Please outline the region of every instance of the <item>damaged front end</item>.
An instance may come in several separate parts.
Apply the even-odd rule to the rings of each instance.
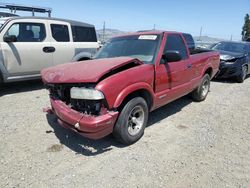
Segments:
[[[139,60],[129,57],[118,57],[114,58],[90,60],[83,63],[76,63],[60,65],[46,69],[41,72],[43,81],[50,94],[51,110],[47,109],[45,111],[54,113],[58,117],[58,121],[60,125],[71,129],[86,137],[96,139],[101,138],[111,133],[112,133],[114,125],[118,116],[118,112],[110,106],[110,102],[107,102],[110,97],[104,95],[105,90],[99,90],[95,88],[100,88],[100,83],[105,80],[124,71],[125,71],[143,64]]]
[[[221,54],[221,59],[219,69],[219,73],[217,77],[224,78],[229,78],[237,76],[241,74],[242,65],[244,65],[247,61],[246,56],[239,57],[229,56],[222,56]]]
[[[112,111],[108,111],[108,107],[105,99],[103,94],[99,91],[94,89],[95,84],[46,84],[46,88],[49,90],[52,109],[51,110],[58,118],[58,123],[65,128],[69,128],[88,138],[97,139],[101,138],[109,134],[113,131],[113,127],[116,121],[119,112]]]
[[[46,88],[49,90],[50,94],[50,98],[54,100],[60,100],[62,101],[71,108],[81,113],[83,113],[89,115],[99,115],[101,111],[101,108],[107,108],[106,103],[103,95],[101,92],[94,89],[95,84],[46,84]],[[94,92],[99,92],[100,96],[95,97]]]

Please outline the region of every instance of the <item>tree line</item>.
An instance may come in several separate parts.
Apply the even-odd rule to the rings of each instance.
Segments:
[[[241,36],[242,34],[242,41],[250,41],[250,21],[249,14],[246,14],[245,18],[244,19],[244,24],[243,26]]]

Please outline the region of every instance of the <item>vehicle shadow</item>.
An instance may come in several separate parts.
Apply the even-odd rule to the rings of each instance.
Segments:
[[[27,92],[37,90],[45,88],[41,80],[33,80],[31,81],[8,83],[4,84],[0,90],[0,97],[5,95],[17,93],[23,92]]]
[[[148,127],[155,124],[155,123],[159,123],[164,119],[179,112],[185,107],[189,105],[189,104],[193,102],[193,101],[189,95],[187,95],[172,102],[158,109],[157,109],[150,113],[147,127]]]
[[[125,146],[115,141],[115,139],[110,135],[102,139],[96,140],[92,140],[84,137],[68,129],[64,128],[59,125],[57,121],[57,117],[53,114],[47,114],[47,120],[49,124],[52,128],[55,135],[59,140],[61,144],[62,144],[69,148],[77,154],[79,154],[87,156],[93,156],[112,150],[111,146],[119,147],[120,148],[124,147]]]
[[[215,82],[225,83],[232,84],[239,83],[234,79],[236,78],[213,78],[212,81]],[[250,77],[250,75],[247,75],[245,79],[249,79]]]
[[[92,140],[85,138],[70,130],[62,127],[58,124],[56,116],[52,114],[47,114],[47,120],[53,131],[56,137],[59,139],[60,143],[67,147],[73,151],[77,154],[80,154],[86,156],[94,156],[112,150],[112,146],[120,148],[127,147],[124,145],[119,143],[114,139],[112,135],[110,135],[102,139],[98,140]],[[186,106],[192,102],[190,98],[185,96],[167,105],[156,110],[149,115],[149,119],[147,127],[155,124],[156,123],[161,121],[169,116],[170,116],[182,110],[182,108]]]
[[[214,78],[210,81],[214,82],[218,82],[223,83],[233,84],[237,83],[235,79],[233,78]]]

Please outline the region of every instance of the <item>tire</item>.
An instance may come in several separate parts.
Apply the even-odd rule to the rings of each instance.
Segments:
[[[134,143],[140,139],[143,136],[145,127],[146,127],[148,119],[148,106],[145,100],[141,97],[136,97],[128,101],[128,102],[122,109],[114,128],[113,133],[114,137],[120,142],[126,145],[129,145]]]
[[[210,89],[210,79],[211,79],[209,75],[207,74],[205,74],[202,79],[201,83],[192,93],[192,97],[194,101],[200,102],[205,100]]]
[[[243,83],[247,75],[248,69],[248,68],[246,65],[242,67],[241,74],[236,77],[236,81],[239,83]]]

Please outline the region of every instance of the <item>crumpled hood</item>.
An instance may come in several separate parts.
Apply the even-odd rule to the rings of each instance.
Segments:
[[[246,54],[244,53],[239,53],[226,51],[218,50],[220,53],[220,59],[226,61],[234,59],[236,59],[246,56]]]
[[[111,71],[126,65],[132,62],[134,62],[138,64],[142,64],[143,63],[136,59],[128,57],[118,57],[114,58],[109,58],[90,60],[80,62],[70,63],[59,65],[49,68],[45,69],[41,71],[42,78],[45,83],[96,83],[103,76]]]

